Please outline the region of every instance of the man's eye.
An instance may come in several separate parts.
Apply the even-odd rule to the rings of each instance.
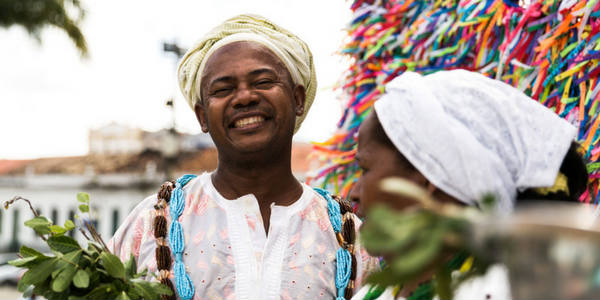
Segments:
[[[255,86],[259,88],[269,88],[274,82],[273,80],[267,79],[263,79],[265,80],[261,80],[255,83]]]
[[[230,88],[221,88],[214,91],[213,90],[212,96],[220,97],[225,96],[230,93],[232,89]]]

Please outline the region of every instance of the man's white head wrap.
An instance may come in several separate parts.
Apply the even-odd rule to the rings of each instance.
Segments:
[[[306,43],[295,35],[271,22],[265,18],[257,15],[240,15],[226,21],[209,32],[185,54],[178,67],[178,79],[180,88],[182,92],[192,109],[201,98],[201,79],[207,59],[218,49],[233,42],[244,41],[256,42],[266,47],[276,55],[284,64],[289,72],[294,83],[305,87],[306,95],[303,115],[296,118],[295,132],[297,131],[309,110],[315,97],[317,84],[312,55]]]
[[[576,133],[576,128],[548,109],[511,86],[476,73],[460,70],[438,72],[431,75],[424,76],[411,72],[406,72],[386,85],[386,93],[374,105],[379,120],[384,130],[397,149],[433,184],[455,198],[469,205],[479,205],[484,195],[493,194],[496,198],[498,212],[512,211],[517,191],[533,187],[547,187],[553,185],[564,157]]]

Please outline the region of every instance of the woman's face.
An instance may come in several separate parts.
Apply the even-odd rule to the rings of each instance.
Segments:
[[[358,148],[356,158],[362,170],[362,175],[356,183],[350,193],[350,198],[360,203],[359,214],[364,216],[368,211],[372,207],[376,204],[385,204],[395,209],[402,210],[417,203],[414,200],[407,198],[402,198],[383,191],[379,188],[380,181],[388,177],[400,177],[411,181],[425,188],[429,184],[427,179],[401,155],[389,140],[378,121],[374,109],[361,125],[358,138]]]

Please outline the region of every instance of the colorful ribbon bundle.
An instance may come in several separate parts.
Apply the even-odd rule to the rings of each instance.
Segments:
[[[598,204],[600,181],[600,138],[598,104],[600,100],[598,78],[600,71],[600,0],[533,0],[529,3],[516,3],[509,0],[419,0],[375,1],[355,0],[351,7],[355,16],[350,24],[348,41],[341,52],[354,60],[345,74],[341,87],[346,99],[344,112],[338,124],[339,131],[325,143],[314,143],[314,148],[326,163],[309,181],[335,190],[337,194],[346,197],[353,183],[360,174],[354,159],[358,127],[370,110],[374,101],[383,93],[385,84],[408,69],[424,74],[457,68],[475,71],[511,84],[546,106],[579,128],[578,139],[582,145],[590,176],[590,190],[581,196],[581,201]]]

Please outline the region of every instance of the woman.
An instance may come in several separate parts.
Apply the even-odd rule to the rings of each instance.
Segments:
[[[495,211],[500,214],[511,213],[517,199],[561,199],[575,201],[586,188],[587,176],[585,166],[575,150],[575,128],[548,109],[507,84],[490,79],[482,75],[462,70],[439,72],[425,77],[408,71],[386,85],[386,94],[374,104],[374,110],[360,127],[357,160],[364,173],[351,192],[351,197],[359,200],[365,212],[375,204],[384,203],[401,210],[416,203],[410,199],[401,199],[381,191],[378,186],[381,179],[392,176],[401,177],[424,187],[438,200],[466,205],[479,206],[484,196],[490,194],[496,196]],[[510,297],[506,273],[502,267],[494,266],[485,276],[459,288],[456,298],[500,299]],[[411,291],[409,286],[398,296],[409,296]],[[354,299],[361,299],[364,291]]]

